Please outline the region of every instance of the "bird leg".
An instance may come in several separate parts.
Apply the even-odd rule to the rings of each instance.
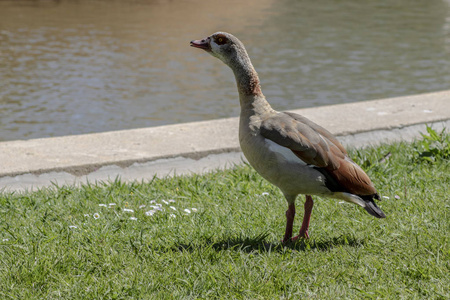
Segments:
[[[298,239],[299,238],[309,238],[308,232],[310,220],[312,209],[314,204],[311,196],[310,195],[306,195],[306,200],[304,206],[304,215],[302,225],[298,236],[297,236],[292,239],[294,241]]]
[[[283,239],[283,243],[284,243],[290,240],[292,236],[293,229],[293,225],[295,214],[295,203],[291,203],[290,205],[289,203],[288,209],[286,212],[286,218],[287,220],[286,225],[286,229],[285,234]]]

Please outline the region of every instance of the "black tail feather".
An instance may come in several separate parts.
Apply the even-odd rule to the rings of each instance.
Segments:
[[[371,215],[378,218],[384,218],[386,217],[384,213],[375,203],[373,199],[364,199],[365,203],[366,203],[365,210]]]

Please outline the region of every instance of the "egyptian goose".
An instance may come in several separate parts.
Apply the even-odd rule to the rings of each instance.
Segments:
[[[381,200],[376,190],[368,175],[349,157],[345,149],[329,131],[300,115],[288,112],[280,112],[273,110],[261,90],[259,78],[241,41],[231,34],[223,32],[217,32],[202,40],[194,40],[189,43],[193,47],[202,49],[221,60],[233,70],[236,79],[241,108],[239,130],[239,139],[241,148],[248,161],[260,175],[280,189],[288,202],[288,208],[286,212],[287,223],[283,242],[304,238],[309,238],[308,231],[313,202],[311,195],[316,195],[341,199],[358,205],[364,208],[369,214],[378,218],[385,218],[383,211],[375,204],[374,199]],[[305,194],[304,216],[301,228],[298,236],[292,238],[293,224],[295,213],[295,200],[298,194]]]

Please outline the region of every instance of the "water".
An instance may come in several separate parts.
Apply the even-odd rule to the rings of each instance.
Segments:
[[[276,109],[282,110],[406,95],[450,89],[450,1],[412,1],[408,0],[348,1],[328,0],[320,1],[282,0],[222,1],[218,0],[160,1],[143,0],[129,1],[84,0],[74,1],[28,0],[1,0],[0,6],[0,140],[14,140],[125,129],[235,116],[239,111],[236,88],[232,72],[218,60],[199,50],[189,47],[189,40],[202,38],[219,30],[231,32],[244,42],[261,79],[263,92]]]

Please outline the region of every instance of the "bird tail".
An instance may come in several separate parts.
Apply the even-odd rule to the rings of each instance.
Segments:
[[[375,204],[374,199],[380,199],[378,194],[369,195],[363,196],[353,194],[342,192],[336,192],[338,193],[334,193],[334,197],[356,204],[362,207],[371,215],[378,218],[384,218],[386,217],[383,211]]]
[[[364,209],[371,215],[378,218],[384,218],[386,217],[384,213],[375,203],[373,199],[368,200],[364,199],[365,205]]]

